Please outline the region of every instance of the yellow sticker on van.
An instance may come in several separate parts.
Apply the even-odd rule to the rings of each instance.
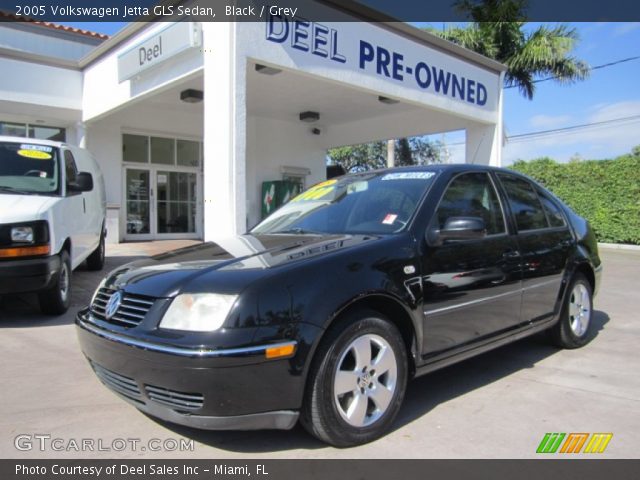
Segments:
[[[25,149],[17,150],[17,154],[23,157],[32,159],[47,160],[52,158],[50,153],[38,150]]]

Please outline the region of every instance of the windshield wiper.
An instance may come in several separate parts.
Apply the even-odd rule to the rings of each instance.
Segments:
[[[321,232],[312,230],[304,229],[300,227],[295,227],[290,229],[275,231],[269,233],[276,234],[313,234],[322,235],[325,233]]]
[[[35,195],[38,193],[31,191],[18,189],[13,187],[7,186],[0,186],[0,191],[3,191],[13,193],[29,195]]]

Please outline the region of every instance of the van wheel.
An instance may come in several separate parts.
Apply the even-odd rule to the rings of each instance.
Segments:
[[[301,420],[303,426],[313,435],[325,442],[337,447],[347,447],[366,443],[381,437],[390,429],[403,401],[407,381],[408,363],[404,341],[396,326],[379,313],[369,310],[359,310],[350,315],[331,328],[319,346],[312,365]]]
[[[558,346],[562,348],[572,349],[581,347],[588,342],[591,329],[593,309],[593,300],[592,289],[590,284],[583,274],[576,273],[573,278],[568,291],[562,310],[561,316],[559,320],[550,331],[553,342]]]
[[[43,313],[50,315],[61,315],[67,311],[71,303],[72,284],[71,281],[71,266],[69,256],[67,250],[62,250],[60,254],[60,268],[52,285],[49,289],[41,291],[38,295],[40,308]]]
[[[101,232],[99,244],[97,247],[86,260],[87,268],[90,270],[95,271],[102,270],[105,262],[105,238],[104,231]]]

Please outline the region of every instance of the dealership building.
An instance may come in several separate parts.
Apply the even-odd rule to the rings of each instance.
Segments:
[[[273,16],[262,22],[182,22],[132,23],[112,37],[44,22],[0,21],[0,134],[56,139],[87,148],[95,155],[106,179],[109,241],[191,238],[207,239],[242,232],[260,221],[264,182],[284,180],[307,187],[326,178],[327,148],[379,140],[465,130],[465,162],[500,165],[502,141],[502,88],[505,66],[403,23],[376,22],[370,15],[336,10],[329,21],[316,22]]]

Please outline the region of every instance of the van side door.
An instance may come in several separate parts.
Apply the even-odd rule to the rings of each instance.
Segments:
[[[86,204],[82,192],[75,191],[70,189],[69,184],[76,182],[78,171],[74,157],[70,150],[64,149],[65,190],[64,207],[62,213],[62,223],[65,227],[65,237],[71,237],[71,263],[73,270],[77,267],[87,254],[86,223]]]
[[[522,255],[523,271],[523,300],[521,313],[523,321],[537,322],[550,319],[558,302],[563,276],[573,243],[573,238],[563,214],[553,199],[537,186],[521,177],[500,171],[497,175],[506,193],[512,214],[516,224],[518,241]]]

